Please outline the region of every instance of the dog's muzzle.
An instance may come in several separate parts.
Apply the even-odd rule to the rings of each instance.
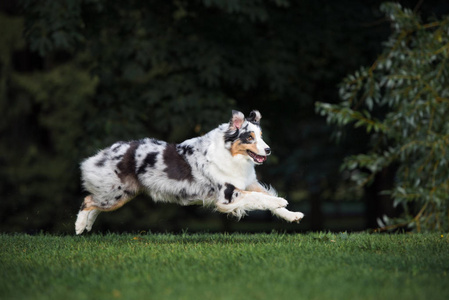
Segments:
[[[248,155],[253,159],[255,163],[260,164],[264,163],[267,160],[267,156],[265,156],[259,155],[249,150],[247,150]],[[271,154],[271,151],[270,152]]]

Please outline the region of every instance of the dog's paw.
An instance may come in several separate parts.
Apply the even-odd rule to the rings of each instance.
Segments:
[[[303,213],[299,212],[292,212],[291,217],[289,221],[290,222],[294,222],[298,223],[303,219],[304,215]]]
[[[75,230],[77,235],[79,235],[85,231],[87,224],[88,211],[80,211],[78,214],[77,219],[75,223]]]
[[[273,201],[277,209],[278,208],[282,208],[287,206],[288,205],[288,201],[282,198],[278,197],[274,197],[275,200]]]
[[[86,227],[86,224],[80,224],[78,221],[75,225],[75,230],[77,235],[79,235],[83,233]]]
[[[304,216],[304,214],[300,212],[292,212],[284,208],[279,208],[273,211],[273,213],[279,217],[287,221],[292,223],[294,222],[299,223],[302,219]]]

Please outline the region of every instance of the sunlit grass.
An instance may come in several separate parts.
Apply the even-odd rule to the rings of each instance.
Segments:
[[[58,236],[0,235],[0,299],[234,299],[433,299],[447,299],[449,295],[449,238],[442,234],[405,235],[323,234],[292,235],[273,233],[269,234],[180,234],[116,235]]]

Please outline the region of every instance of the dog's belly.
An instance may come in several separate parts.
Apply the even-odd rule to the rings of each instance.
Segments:
[[[158,181],[159,184],[152,182],[150,184],[142,182],[142,186],[144,186],[144,190],[155,202],[165,202],[176,203],[182,205],[194,205],[199,204],[206,205],[214,203],[214,202],[217,197],[218,188],[208,185],[204,185],[193,182],[174,182],[169,180]]]

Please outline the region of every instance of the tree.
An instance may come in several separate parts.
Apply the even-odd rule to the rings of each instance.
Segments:
[[[394,200],[394,205],[403,207],[405,213],[403,219],[384,220],[388,224],[382,229],[389,229],[407,225],[417,231],[449,231],[449,153],[447,149],[449,145],[449,124],[446,119],[449,113],[449,16],[424,23],[417,14],[394,3],[384,3],[381,8],[390,20],[393,31],[385,45],[383,53],[371,66],[362,68],[344,79],[339,90],[341,102],[337,104],[317,103],[317,111],[322,115],[327,117],[328,122],[342,126],[363,127],[371,138],[371,146],[367,153],[350,156],[345,159],[342,168],[351,171],[353,179],[361,185],[371,182],[375,175],[387,167],[397,167],[395,174],[394,189],[386,191]]]

